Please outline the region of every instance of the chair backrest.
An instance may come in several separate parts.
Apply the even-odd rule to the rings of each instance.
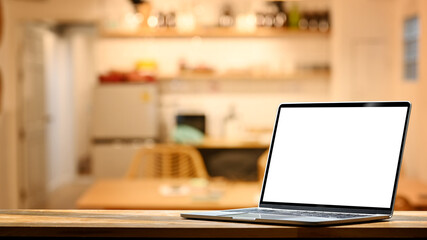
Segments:
[[[257,161],[258,180],[259,181],[262,183],[265,171],[266,165],[268,159],[268,155],[269,151],[268,149],[262,153],[259,157]]]
[[[208,174],[202,156],[196,148],[188,145],[176,144],[155,144],[141,147],[136,153],[132,161],[127,174],[127,178],[208,178]]]

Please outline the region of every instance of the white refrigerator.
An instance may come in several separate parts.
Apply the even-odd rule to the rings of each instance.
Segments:
[[[159,100],[158,87],[156,83],[105,83],[99,85],[95,88],[93,109],[92,114],[93,118],[92,125],[92,173],[95,178],[110,178],[123,177],[126,173],[135,152],[143,143],[159,141]]]

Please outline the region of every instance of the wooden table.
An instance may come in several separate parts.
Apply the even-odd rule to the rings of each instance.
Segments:
[[[0,210],[0,236],[15,236],[26,237],[30,236],[51,237],[114,237],[118,238],[129,237],[148,237],[189,238],[200,237],[223,238],[237,237],[242,238],[295,238],[300,237],[305,238],[312,237],[335,238],[373,238],[377,237],[386,238],[401,238],[420,237],[427,238],[427,212],[417,211],[412,212],[406,211],[396,212],[391,220],[377,222],[328,227],[298,227],[262,224],[255,224],[182,219],[179,214],[183,211],[157,211],[135,210]]]
[[[162,210],[174,210],[178,209],[182,210],[191,209],[210,210],[240,208],[245,207],[253,207],[258,205],[259,195],[261,185],[257,182],[245,182],[215,181],[209,183],[205,189],[207,182],[195,180],[186,180],[154,179],[147,180],[109,179],[105,179],[96,181],[79,199],[76,204],[78,209],[129,209]],[[398,190],[396,199],[395,210],[427,210],[427,185],[415,180],[406,178],[400,178]]]
[[[257,182],[245,182],[215,181],[208,182],[198,179],[173,180],[169,179],[104,179],[96,182],[77,200],[77,208],[84,209],[143,209],[147,210],[206,209],[227,209],[245,207],[253,207],[258,205],[260,189],[261,185]]]

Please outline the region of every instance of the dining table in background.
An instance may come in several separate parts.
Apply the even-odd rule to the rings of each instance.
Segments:
[[[255,207],[258,205],[261,183],[254,181],[230,181],[222,179],[210,180],[194,178],[192,179],[172,179],[154,178],[128,179],[124,178],[122,179],[101,179],[97,181],[78,199],[76,204],[78,209],[137,209],[154,210],[197,209],[214,210],[247,207]]]

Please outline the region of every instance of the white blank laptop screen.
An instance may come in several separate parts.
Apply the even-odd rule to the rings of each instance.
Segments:
[[[269,169],[265,185],[263,201],[269,202],[332,205],[363,207],[390,208],[406,119],[407,107],[329,107],[319,108],[303,107],[301,108],[285,108],[281,109],[272,150]]]

